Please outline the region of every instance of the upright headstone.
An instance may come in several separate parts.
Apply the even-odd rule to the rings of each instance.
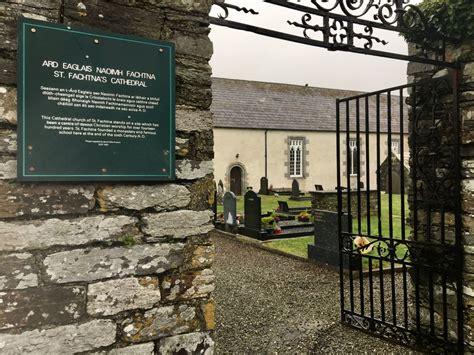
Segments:
[[[318,210],[313,210],[314,222],[314,245],[308,245],[308,258],[331,266],[338,267],[339,265],[339,246],[338,223],[338,217],[337,212]],[[349,257],[346,253],[343,257],[343,262],[344,268],[348,269],[351,263],[353,269],[358,265],[357,262],[360,262],[360,258],[356,257],[350,262]],[[342,231],[348,231],[348,221],[347,214],[344,214],[341,221],[342,223]]]
[[[263,195],[267,195],[269,194],[268,185],[268,179],[266,177],[262,177],[260,180],[260,189],[259,194]]]
[[[234,232],[237,225],[236,201],[236,197],[234,193],[229,191],[225,193],[223,198],[224,216],[224,220],[226,231]]]
[[[297,180],[295,178],[292,183],[291,199],[294,200],[298,200],[300,197],[300,193],[299,184]]]
[[[219,182],[217,188],[217,200],[219,204],[223,203],[224,188],[222,180],[219,180]]]
[[[250,190],[245,194],[244,199],[245,228],[260,231],[261,229],[261,200],[259,196],[255,192]]]
[[[218,195],[215,180],[214,182],[213,203],[212,202],[213,218],[213,219],[214,224],[217,220],[217,197]]]

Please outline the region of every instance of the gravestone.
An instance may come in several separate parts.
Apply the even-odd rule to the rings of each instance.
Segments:
[[[223,202],[224,189],[222,180],[219,180],[219,182],[217,188],[217,200],[219,204],[222,204]]]
[[[292,186],[291,195],[290,199],[295,200],[299,200],[300,196],[300,190],[298,181],[295,178],[292,183]]]
[[[223,197],[224,217],[225,229],[229,232],[235,232],[237,224],[236,201],[236,195],[232,192],[226,192]]]
[[[308,245],[308,258],[321,263],[336,267],[339,267],[339,246],[338,223],[338,216],[337,212],[318,210],[313,210],[314,222],[314,245]],[[342,218],[342,231],[348,231],[348,221],[347,214],[344,214]],[[354,257],[352,260],[352,270],[358,270],[358,262],[360,262],[360,257]],[[344,257],[343,264],[345,269],[349,269],[349,257],[345,254]]]
[[[289,212],[289,207],[287,202],[285,201],[278,201],[279,208],[278,209],[279,212],[284,213]]]
[[[262,177],[260,180],[260,189],[259,194],[263,195],[267,195],[269,194],[268,183],[268,179],[266,177]]]
[[[217,206],[218,202],[217,199],[218,195],[215,180],[214,182],[214,191],[213,193],[214,197],[212,205],[213,217],[213,223],[215,224],[217,220]]]
[[[259,196],[253,191],[249,190],[244,197],[244,204],[245,224],[245,228],[255,230],[260,232],[261,228],[261,200]]]

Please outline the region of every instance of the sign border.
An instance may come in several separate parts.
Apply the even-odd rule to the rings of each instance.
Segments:
[[[18,118],[17,126],[18,130],[17,167],[17,180],[24,182],[57,181],[172,181],[176,180],[175,161],[175,148],[176,124],[175,120],[176,110],[176,90],[175,45],[173,42],[168,42],[149,39],[136,36],[117,34],[101,31],[92,31],[79,28],[75,29],[71,26],[67,26],[63,24],[52,23],[25,18],[18,18],[18,50],[17,61],[22,67],[18,66],[17,79],[18,88],[17,99],[17,114]],[[63,175],[55,174],[28,174],[26,167],[25,147],[26,127],[26,70],[26,29],[29,28],[43,28],[65,32],[109,39],[143,44],[155,46],[159,48],[166,48],[169,56],[170,69],[170,135],[169,160],[169,168],[167,174],[155,174],[151,175],[137,174],[67,174]]]

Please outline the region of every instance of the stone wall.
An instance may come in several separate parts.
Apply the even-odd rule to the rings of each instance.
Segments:
[[[435,89],[439,99],[434,111],[433,98],[428,90],[416,89],[418,106],[425,105],[425,113],[417,113],[416,125],[412,108],[410,115],[410,156],[411,178],[415,177],[417,186],[417,211],[415,215],[413,182],[409,187],[409,200],[411,227],[417,230],[417,241],[428,241],[434,247],[412,250],[412,258],[422,260],[437,260],[438,264],[447,256],[442,253],[455,243],[456,220],[455,215],[456,201],[455,178],[458,169],[453,158],[457,148],[453,116],[449,116],[453,107],[453,97],[451,88],[439,84]],[[464,341],[467,351],[474,352],[474,198],[474,141],[473,137],[474,119],[474,61],[473,42],[463,45],[449,48],[447,55],[448,61],[459,61],[462,65],[459,75],[460,84],[459,103],[460,114],[461,172],[462,227],[464,258],[464,287],[463,291],[464,307]],[[430,275],[422,270],[418,276],[418,282],[420,293],[420,316],[422,329],[429,332],[430,324],[430,277],[434,284],[433,301],[435,327],[440,333],[443,329],[442,320],[443,277],[439,274]],[[455,276],[449,272],[458,260],[451,260],[451,263],[440,264],[446,271],[448,314],[448,338],[455,342],[457,338]],[[428,78],[448,78],[452,81],[454,73],[444,69],[426,65],[410,63],[408,67],[409,82],[418,81]],[[415,320],[415,307],[410,312]],[[417,282],[417,277],[414,273],[413,282]],[[415,170],[415,158],[418,165]],[[433,121],[432,111],[435,116]],[[414,294],[412,300],[416,300]]]
[[[212,163],[213,155],[212,117],[209,111],[211,100],[211,71],[208,62],[212,54],[212,45],[208,37],[208,15],[212,0],[183,0],[135,1],[109,0],[84,1],[87,10],[80,13],[77,0],[3,0],[0,4],[0,308],[0,354],[35,353],[68,353],[91,352],[105,354],[142,354],[205,351],[210,354],[213,348],[214,306],[211,294],[214,288],[214,277],[211,268],[214,250],[209,238],[211,227],[210,198],[213,187]],[[177,134],[176,151],[178,180],[174,183],[158,184],[49,183],[23,184],[16,182],[16,23],[19,16],[77,25],[175,42],[177,47]]]
[[[336,212],[338,211],[337,191],[311,191],[312,203],[312,210],[322,210]],[[378,198],[377,190],[371,190],[369,193],[371,215],[377,214]],[[353,217],[357,217],[358,209],[358,194],[357,190],[351,190],[351,213]],[[367,190],[361,190],[360,193],[361,215],[366,217],[367,213]],[[345,213],[347,210],[347,203],[348,195],[347,190],[344,189],[342,199],[342,209]]]

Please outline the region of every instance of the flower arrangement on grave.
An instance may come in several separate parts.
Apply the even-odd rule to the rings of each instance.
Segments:
[[[300,222],[310,222],[311,218],[311,216],[307,211],[303,211],[297,216],[297,220]]]
[[[263,217],[261,220],[264,229],[265,229],[269,231],[271,230],[272,234],[280,234],[282,231],[281,227],[278,225],[279,219],[278,215],[274,214],[271,215],[267,217]]]
[[[273,225],[273,232],[271,232],[275,235],[281,234],[283,232],[281,227],[275,222]]]
[[[355,247],[359,250],[360,253],[365,255],[366,254],[370,253],[373,249],[374,248],[374,244],[373,243],[371,244],[370,240],[368,238],[360,236],[359,236],[355,238],[353,242]]]

